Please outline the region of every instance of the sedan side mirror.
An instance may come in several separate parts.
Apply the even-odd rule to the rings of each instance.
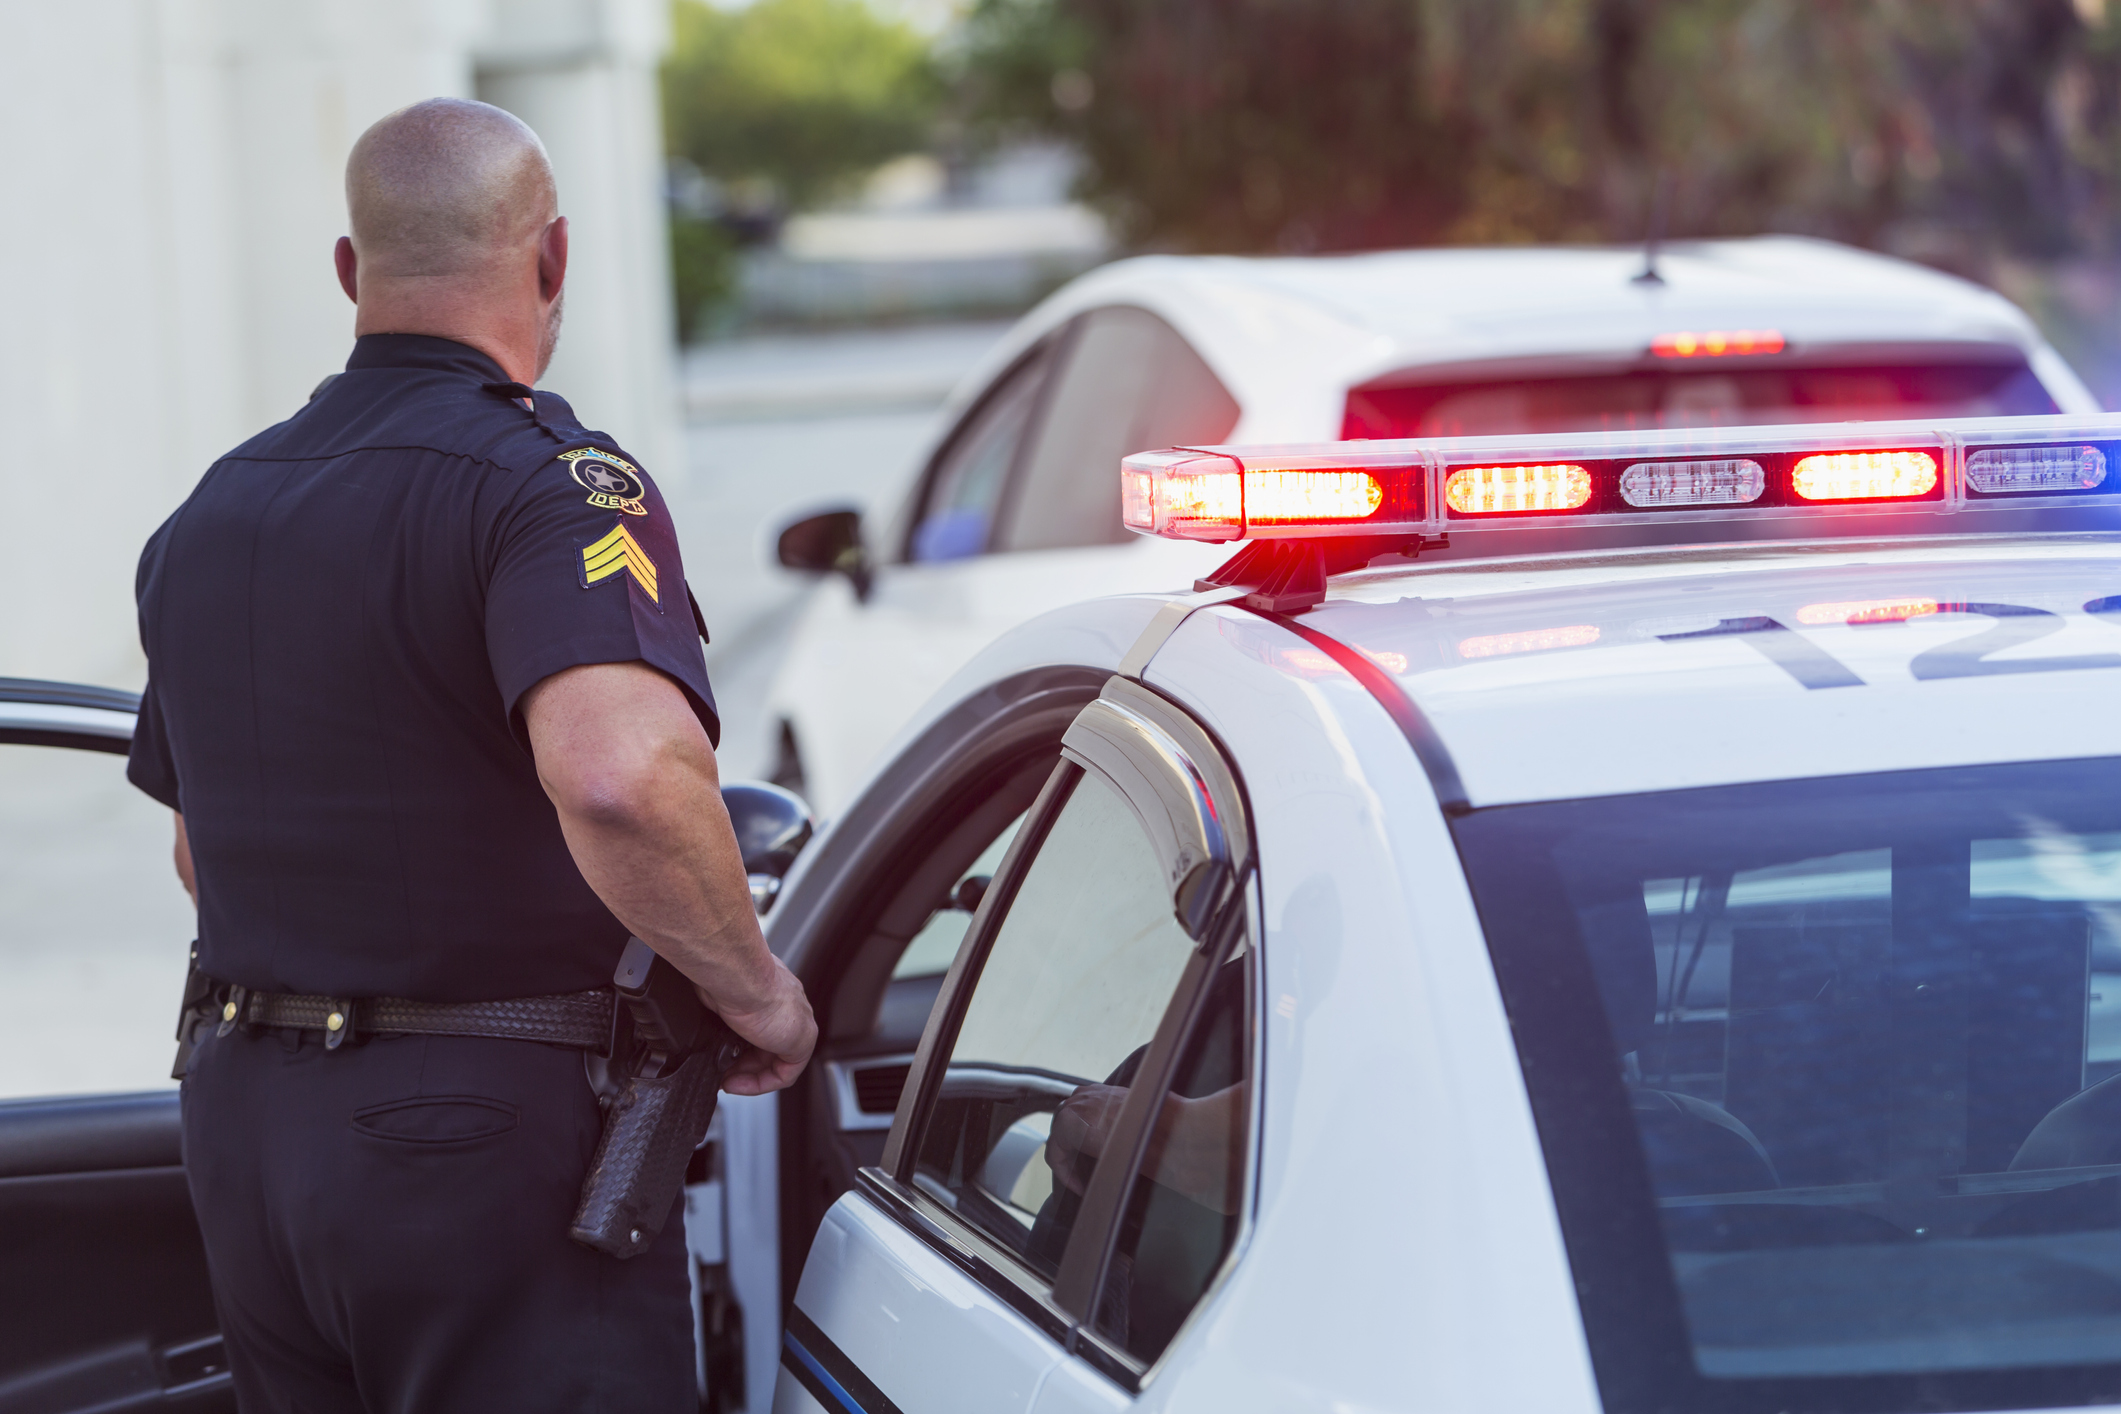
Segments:
[[[736,836],[756,911],[762,916],[769,911],[779,891],[782,879],[815,831],[807,804],[791,791],[768,783],[743,781],[726,784],[721,791]]]
[[[843,574],[849,579],[858,601],[867,602],[872,582],[871,566],[862,540],[860,512],[852,509],[837,509],[811,515],[784,528],[777,539],[777,559],[783,567],[799,571]]]

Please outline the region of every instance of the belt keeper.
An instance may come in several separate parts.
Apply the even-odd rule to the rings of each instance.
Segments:
[[[225,1038],[240,1024],[247,1025],[249,1020],[246,1014],[248,998],[248,989],[239,984],[231,984],[221,1009],[220,1018],[215,1034],[217,1038]]]
[[[357,1018],[354,1000],[336,998],[331,1000],[324,1022],[324,1046],[327,1051],[337,1050],[351,1037],[356,1027]]]

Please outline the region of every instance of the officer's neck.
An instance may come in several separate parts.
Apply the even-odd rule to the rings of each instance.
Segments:
[[[363,281],[357,302],[356,337],[374,334],[415,334],[444,338],[475,348],[492,359],[509,379],[531,386],[543,372],[546,328],[553,308],[532,298],[496,299],[451,289],[445,281],[420,276],[382,281]]]

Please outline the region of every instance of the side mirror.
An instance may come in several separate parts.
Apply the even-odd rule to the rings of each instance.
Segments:
[[[867,602],[872,582],[871,566],[862,540],[860,512],[852,509],[837,509],[812,515],[783,528],[777,540],[777,559],[783,567],[799,571],[843,574],[850,580],[858,601]]]
[[[726,784],[721,791],[736,836],[756,911],[762,916],[772,907],[783,877],[812,836],[815,827],[806,803],[791,791],[765,782],[743,782]]]

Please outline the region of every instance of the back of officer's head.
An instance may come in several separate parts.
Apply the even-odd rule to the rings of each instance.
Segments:
[[[356,142],[345,172],[352,240],[364,273],[390,278],[476,279],[530,247],[556,215],[556,190],[549,161],[539,139],[523,122],[497,107],[468,100],[443,98],[416,103],[379,120]]]

